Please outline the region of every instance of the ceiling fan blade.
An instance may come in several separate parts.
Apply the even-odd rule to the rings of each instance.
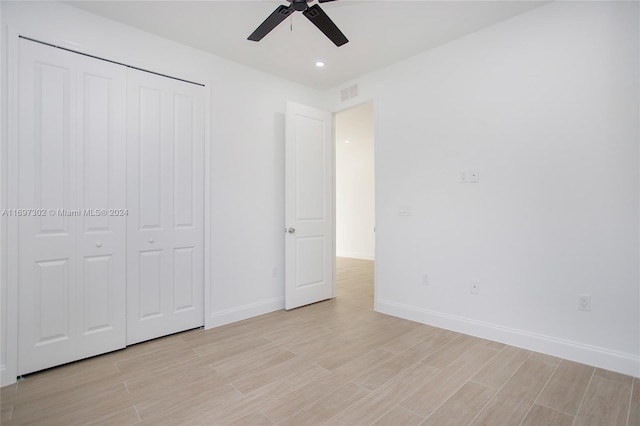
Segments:
[[[248,38],[248,40],[255,41],[260,41],[264,37],[286,18],[288,16],[295,11],[292,6],[287,7],[282,5],[280,5],[277,9],[268,16]]]
[[[335,1],[337,0],[318,0],[319,3],[322,3]]]
[[[349,41],[346,37],[322,9],[316,4],[306,9],[303,13],[304,15],[337,46],[341,46]]]

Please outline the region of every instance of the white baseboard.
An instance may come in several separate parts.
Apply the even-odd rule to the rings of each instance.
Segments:
[[[352,258],[357,259],[370,260],[374,260],[374,255],[369,253],[352,252],[346,251],[336,251],[336,256],[339,257]]]
[[[543,335],[482,322],[385,300],[377,299],[375,303],[375,310],[382,313],[478,337],[573,361],[640,378],[640,356]]]
[[[223,311],[210,313],[205,324],[205,328],[207,329],[232,323],[279,310],[284,309],[284,297],[281,297],[272,299],[238,307],[229,309]]]

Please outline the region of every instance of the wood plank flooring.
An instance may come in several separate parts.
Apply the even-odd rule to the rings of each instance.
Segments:
[[[373,312],[373,263],[369,261],[338,258],[338,298],[288,312],[280,311],[210,330],[194,330],[143,343],[119,351],[37,373],[1,390],[1,424],[8,425],[323,425],[640,425],[640,380],[634,378],[529,351]]]

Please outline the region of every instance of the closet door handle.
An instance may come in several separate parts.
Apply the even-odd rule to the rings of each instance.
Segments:
[[[101,240],[100,242],[99,240],[95,242],[97,243],[95,244],[97,248],[101,248],[102,246]]]
[[[154,243],[154,239],[152,237],[148,239],[148,243],[152,244]]]

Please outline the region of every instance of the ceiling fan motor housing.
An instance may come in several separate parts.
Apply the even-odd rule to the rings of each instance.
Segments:
[[[291,0],[293,7],[296,11],[303,11],[307,9],[308,5],[307,6],[308,0]]]

